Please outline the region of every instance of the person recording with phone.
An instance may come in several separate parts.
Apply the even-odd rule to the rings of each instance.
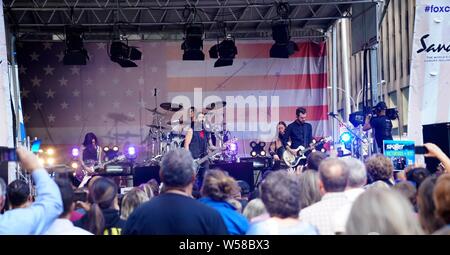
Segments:
[[[440,167],[442,167],[444,173],[450,173],[450,158],[436,145],[432,143],[428,143],[424,144],[424,146],[426,149],[426,154],[424,154],[425,157],[429,157],[438,159],[441,163],[440,162]]]
[[[17,155],[20,160],[21,167],[30,173],[36,186],[36,199],[29,207],[6,211],[5,213],[0,215],[0,234],[19,235],[44,234],[54,221],[63,211],[63,205],[61,195],[58,186],[50,177],[47,171],[43,168],[36,155],[22,147],[17,148]],[[0,181],[0,211],[4,205],[5,193],[4,182]]]
[[[383,140],[393,140],[392,133],[392,129],[393,125],[391,120],[386,114],[387,106],[385,102],[380,102],[375,106],[374,111],[375,115],[370,114],[366,116],[365,124],[363,128],[364,131],[369,131],[367,130],[373,129],[375,134],[375,138],[379,152],[383,153]]]
[[[63,205],[63,212],[59,216],[52,224],[48,229],[45,235],[93,235],[93,234],[81,228],[74,226],[71,220],[72,215],[75,209],[75,203],[79,198],[75,198],[76,192],[75,194],[69,178],[60,177],[55,180],[59,188],[61,194]]]

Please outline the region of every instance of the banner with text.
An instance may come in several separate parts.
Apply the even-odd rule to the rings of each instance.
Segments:
[[[408,122],[409,138],[419,143],[423,142],[422,125],[450,122],[450,101],[447,99],[450,94],[450,58],[450,0],[417,0],[412,57],[409,102],[409,114]]]

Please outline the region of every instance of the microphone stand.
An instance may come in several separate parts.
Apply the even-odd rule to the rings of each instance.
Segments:
[[[329,116],[330,116],[338,121],[341,125],[345,127],[348,132],[352,134],[355,139],[356,137],[356,140],[366,145],[367,145],[367,142],[359,135],[352,130],[347,123],[345,123],[339,118],[338,118],[336,114],[329,114]],[[355,151],[354,150],[353,142],[352,140],[352,145],[351,147],[352,151],[352,156],[353,156]],[[361,152],[361,146],[358,147],[360,147],[360,152],[359,152],[361,159],[363,155]]]
[[[363,138],[362,138],[351,129],[348,124],[345,123],[339,118],[335,115],[328,115],[335,119],[351,133],[351,134],[362,142],[366,144],[368,143],[364,141]]]

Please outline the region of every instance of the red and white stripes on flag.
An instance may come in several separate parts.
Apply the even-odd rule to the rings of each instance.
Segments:
[[[328,134],[327,123],[328,118],[327,91],[326,48],[324,43],[303,42],[298,44],[300,50],[288,59],[278,59],[270,58],[269,54],[272,43],[265,41],[239,41],[235,43],[239,51],[232,66],[226,67],[214,68],[215,59],[207,58],[205,62],[191,61],[182,61],[182,54],[177,43],[172,43],[167,46],[167,87],[169,100],[181,95],[185,96],[194,102],[194,92],[195,88],[201,88],[203,98],[210,96],[216,96],[225,101],[227,97],[240,96],[247,98],[252,96],[268,98],[270,108],[271,97],[279,97],[279,105],[267,110],[267,116],[252,116],[257,111],[247,104],[244,109],[237,109],[236,112],[243,110],[241,115],[235,114],[233,119],[227,118],[228,122],[232,121],[236,125],[244,125],[248,126],[253,124],[262,125],[266,122],[270,123],[270,129],[275,130],[278,121],[284,121],[288,124],[295,120],[295,109],[301,106],[306,108],[308,112],[308,120],[313,126],[313,135],[319,137]],[[245,130],[232,131],[232,135],[240,139],[240,147],[248,149],[248,145],[251,140],[267,140],[267,136],[263,136],[261,130],[253,131]],[[208,43],[204,48],[208,49],[214,44]],[[227,105],[227,107],[237,107],[234,105]],[[276,115],[279,119],[272,119]],[[278,115],[273,114],[276,110]]]
[[[264,130],[274,130],[279,119],[291,123],[295,118],[295,109],[301,105],[308,110],[308,120],[314,127],[314,136],[322,136],[327,134],[327,80],[325,43],[298,43],[300,50],[288,59],[273,59],[268,56],[273,41],[237,41],[238,53],[233,65],[228,67],[214,68],[214,60],[206,56],[206,61],[182,61],[181,41],[175,42],[130,42],[130,45],[139,47],[143,54],[143,59],[137,62],[138,68],[122,68],[116,63],[112,62],[107,54],[108,43],[86,43],[85,47],[91,56],[86,66],[64,66],[62,62],[64,49],[64,43],[34,42],[18,44],[18,57],[22,100],[24,108],[24,119],[28,134],[41,138],[44,144],[75,146],[81,143],[86,132],[94,132],[98,137],[101,145],[118,146],[122,148],[128,144],[142,146],[138,151],[143,152],[148,148],[147,139],[149,132],[147,125],[153,123],[155,117],[145,108],[153,108],[163,102],[170,102],[174,97],[183,96],[189,99],[195,107],[194,92],[196,88],[201,89],[203,99],[212,96],[225,101],[228,97],[257,98],[257,105],[240,105],[230,123],[240,126],[263,126],[255,131],[233,131],[231,135],[241,140],[239,144],[241,155],[249,155],[248,147],[249,141],[261,139],[265,134]],[[269,107],[260,115],[261,106],[259,98],[267,98]],[[274,108],[271,103],[272,97],[278,97],[279,104]],[[205,42],[204,51],[206,55],[213,42]],[[173,116],[167,112],[164,124]],[[153,96],[156,87],[158,96]],[[208,102],[201,101],[201,107]],[[244,114],[238,114],[241,110]]]

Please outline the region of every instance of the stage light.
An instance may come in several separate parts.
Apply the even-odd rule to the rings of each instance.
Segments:
[[[115,145],[111,147],[109,146],[105,146],[103,149],[106,161],[111,160],[118,156],[119,151],[119,147],[116,145]]]
[[[55,150],[52,148],[48,148],[46,152],[47,155],[51,156],[55,154]]]
[[[54,165],[55,161],[55,159],[50,157],[51,158],[47,158],[47,164],[50,166]]]
[[[233,62],[233,61],[238,52],[237,53],[237,48],[234,40],[231,36],[227,36],[227,38],[220,43],[217,44],[211,47],[209,51],[210,58],[217,58],[219,59],[215,62],[214,67],[232,66]]]
[[[135,147],[134,146],[130,146],[129,148],[128,146],[127,153],[126,157],[129,159],[136,159],[137,157],[137,152]]]
[[[231,143],[229,146],[229,150],[232,152],[237,152],[238,148],[237,144],[235,143]]]
[[[89,58],[88,54],[85,48],[84,49],[83,38],[84,28],[81,26],[75,26],[71,25],[65,27],[65,43],[66,47],[64,56],[63,61],[64,65],[86,65]]]
[[[237,159],[236,157],[238,153],[238,147],[237,143],[233,142],[229,142],[231,143],[227,144],[225,153],[232,161],[236,161]]]
[[[352,137],[352,136],[349,132],[345,132],[341,134],[340,139],[341,143],[344,143],[345,144],[351,141]]]
[[[202,24],[188,24],[185,30],[185,38],[183,44],[182,42],[181,48],[184,52],[183,56],[183,60],[203,61],[205,58],[203,51],[203,46],[204,28]]]
[[[300,51],[296,43],[290,40],[291,39],[289,26],[290,26],[289,22],[284,20],[276,21],[272,24],[272,37],[275,42],[275,44],[271,47],[270,52],[270,58],[288,58],[292,55],[297,51]]]
[[[132,67],[137,67],[137,64],[132,61],[133,60],[141,60],[142,56],[142,53],[135,47],[129,46],[128,43],[126,44],[121,41],[115,41],[111,43],[109,54],[110,52],[110,57],[111,61],[118,63],[120,66],[125,68]]]
[[[79,149],[77,148],[72,148],[72,156],[74,157],[78,157],[79,155]]]
[[[128,148],[128,155],[132,156],[136,154],[136,151],[135,147],[131,146]]]
[[[71,164],[71,168],[76,169],[78,169],[79,166],[77,162],[72,162]]]
[[[40,150],[37,152],[42,153],[45,151],[43,149],[38,149]]]
[[[262,156],[262,157],[266,156],[267,153],[265,152],[264,148],[266,145],[266,143],[264,142],[260,142],[258,143],[254,141],[253,140],[250,144],[250,146],[252,149],[251,154],[249,154],[253,157]]]

